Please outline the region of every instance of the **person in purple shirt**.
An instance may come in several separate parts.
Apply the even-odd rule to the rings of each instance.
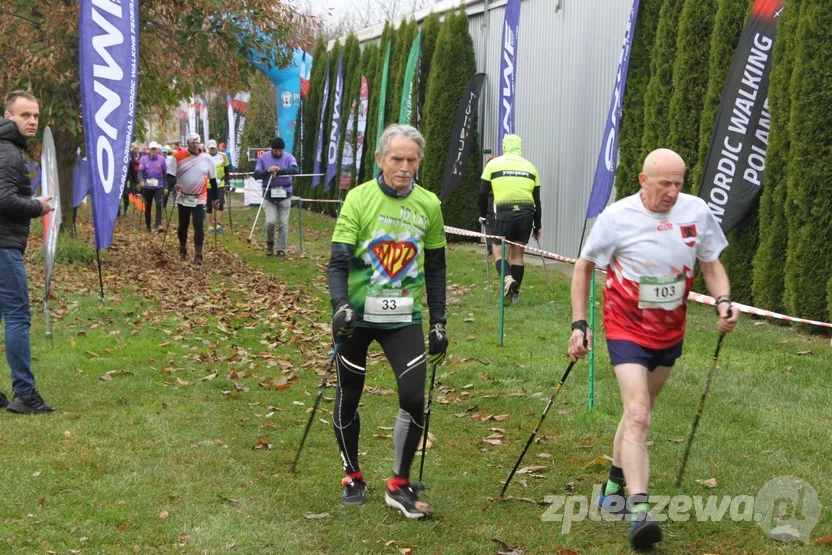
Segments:
[[[165,230],[162,225],[162,203],[165,185],[165,176],[167,169],[165,158],[159,154],[160,145],[152,141],[149,145],[149,153],[142,156],[139,162],[138,171],[138,180],[145,206],[145,220],[147,233],[151,233],[151,208],[154,201],[156,206],[156,215],[155,222],[157,231],[161,233]]]
[[[280,258],[285,258],[287,245],[289,216],[291,207],[292,185],[292,176],[299,173],[296,159],[289,153],[285,152],[285,141],[280,137],[275,137],[271,143],[271,150],[262,154],[257,162],[253,178],[261,180],[264,193],[263,198],[263,209],[265,214],[266,236],[267,245],[266,256],[275,256],[274,229],[278,224],[278,238],[276,255]]]

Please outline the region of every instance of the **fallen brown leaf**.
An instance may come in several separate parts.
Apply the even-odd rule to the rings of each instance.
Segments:
[[[714,477],[709,479],[704,479],[706,480],[699,479],[695,480],[695,482],[701,485],[705,486],[709,488],[713,488],[717,487],[717,481]]]

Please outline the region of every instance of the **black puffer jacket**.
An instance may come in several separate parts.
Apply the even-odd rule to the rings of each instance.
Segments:
[[[25,252],[29,233],[30,219],[41,216],[42,208],[40,202],[32,198],[31,182],[24,154],[26,147],[26,141],[13,121],[0,117],[0,249],[15,249]]]

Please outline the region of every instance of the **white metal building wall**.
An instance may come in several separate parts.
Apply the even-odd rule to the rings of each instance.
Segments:
[[[625,30],[632,4],[632,0],[523,0],[521,5],[516,88],[515,132],[523,139],[523,155],[537,166],[542,181],[543,231],[542,248],[566,256],[577,256],[586,210],[616,74]],[[465,0],[478,68],[487,75],[480,114],[483,132],[482,147],[497,153],[497,133],[500,51],[505,1]],[[427,9],[412,14],[420,22],[433,10],[441,13],[459,5],[458,0],[445,0]],[[361,43],[377,40],[383,27],[379,25],[359,32]]]

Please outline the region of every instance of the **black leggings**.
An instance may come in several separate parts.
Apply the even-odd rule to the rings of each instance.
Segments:
[[[194,248],[196,253],[201,253],[204,241],[204,205],[199,205],[192,207],[188,207],[178,204],[178,214],[179,218],[178,235],[181,250],[187,248],[188,229],[191,217],[193,217],[194,237]]]
[[[144,188],[142,191],[142,195],[145,205],[145,219],[146,227],[150,228],[152,204],[155,200],[156,208],[156,214],[155,225],[157,228],[161,226],[162,218],[162,211],[161,207],[164,189],[150,189]]]
[[[380,329],[357,327],[350,338],[341,343],[337,353],[336,370],[338,380],[333,413],[333,426],[341,454],[344,470],[349,474],[359,472],[358,451],[360,424],[358,408],[365,381],[367,352],[371,342],[375,340],[380,344],[393,370],[398,386],[399,410],[394,433],[394,476],[408,479],[411,465],[423,431],[426,367],[425,345],[421,324],[412,324],[398,329]]]

